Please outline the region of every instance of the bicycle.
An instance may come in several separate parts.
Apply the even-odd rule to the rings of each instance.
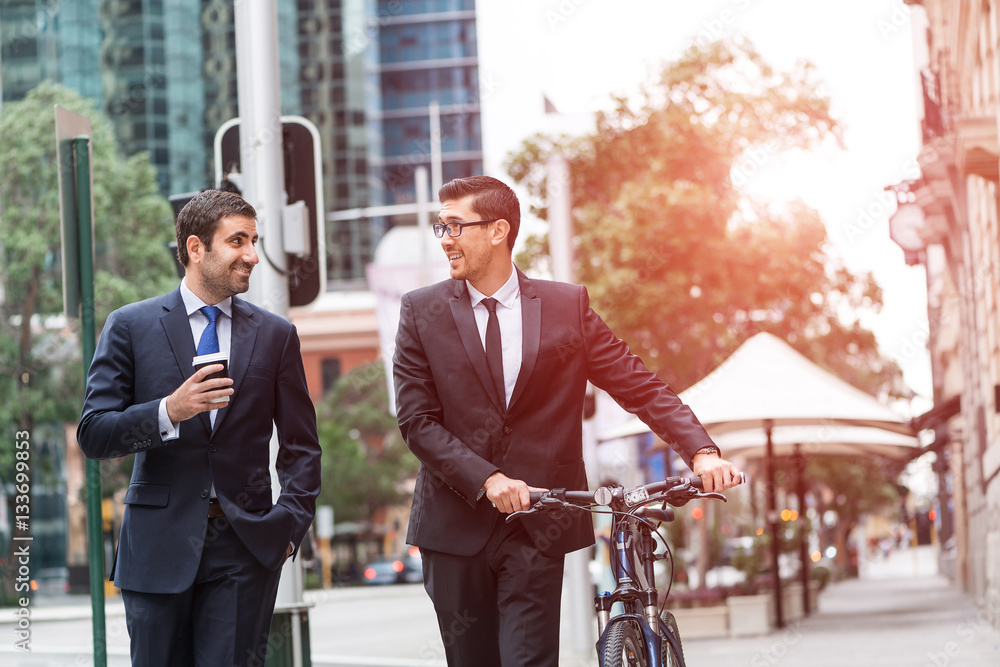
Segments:
[[[619,485],[603,486],[594,491],[569,491],[562,489],[531,493],[531,508],[509,514],[507,521],[529,514],[570,510],[578,510],[611,514],[613,546],[609,553],[612,573],[617,583],[613,591],[599,593],[595,598],[599,637],[596,646],[600,667],[685,667],[680,633],[674,615],[665,609],[669,586],[661,605],[655,583],[654,562],[670,558],[672,582],[673,576],[673,557],[668,544],[658,530],[659,524],[673,521],[675,514],[671,506],[679,507],[696,498],[726,499],[723,494],[703,491],[700,477],[687,478],[674,476],[661,481],[626,489]],[[657,555],[654,534],[664,546],[666,551]],[[621,602],[623,612],[611,617],[612,607]],[[745,475],[741,475],[739,483],[745,483]],[[656,503],[662,503],[659,508],[649,506]]]

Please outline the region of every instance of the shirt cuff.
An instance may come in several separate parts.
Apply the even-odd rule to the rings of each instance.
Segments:
[[[158,417],[158,424],[161,441],[165,442],[179,438],[179,423],[175,423],[171,422],[168,416],[166,405],[166,397],[159,402]]]

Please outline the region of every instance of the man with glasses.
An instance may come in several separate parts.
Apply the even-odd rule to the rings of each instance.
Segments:
[[[512,264],[512,251],[519,227],[520,209],[516,193],[497,179],[481,176],[453,180],[440,188],[441,213],[434,229],[449,262],[451,279],[404,295],[393,361],[398,423],[408,446],[421,462],[406,541],[422,548],[425,586],[434,604],[449,665],[521,667],[558,664],[560,602],[564,554],[594,544],[593,524],[586,513],[524,518],[506,524],[503,515],[529,508],[529,491],[557,488],[586,489],[587,479],[582,452],[582,414],[588,380],[611,395],[677,450],[710,492],[734,486],[738,470],[719,456],[719,451],[689,408],[618,339],[590,306],[585,287],[528,278]]]

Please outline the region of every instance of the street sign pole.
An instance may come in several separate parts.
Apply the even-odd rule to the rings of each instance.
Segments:
[[[73,142],[76,177],[76,207],[78,223],[82,353],[85,376],[90,366],[96,348],[94,289],[94,267],[91,200],[91,177],[89,137],[76,137]],[[90,583],[93,620],[93,645],[95,666],[106,666],[106,630],[104,584],[104,561],[100,466],[99,461],[86,459],[86,472],[88,529],[88,550],[90,565]]]
[[[96,348],[94,293],[93,183],[91,165],[91,119],[55,105],[55,110],[59,197],[62,239],[64,310],[68,318],[80,318],[84,375],[88,372]],[[89,575],[91,599],[94,667],[107,667],[104,580],[104,562],[100,470],[99,462],[87,459],[85,463],[86,478]]]

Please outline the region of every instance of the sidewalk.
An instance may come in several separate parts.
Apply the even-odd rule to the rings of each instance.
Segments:
[[[1000,634],[989,624],[987,612],[1000,613],[1000,600],[993,600],[988,611],[981,609],[937,571],[935,548],[924,547],[895,553],[890,558],[863,563],[861,578],[830,585],[820,595],[818,612],[767,635],[753,638],[684,640],[686,663],[692,667],[969,667],[1000,666]],[[362,587],[309,593],[315,605],[311,613],[313,664],[318,666],[375,665],[382,667],[444,666],[436,624],[428,601],[420,586],[375,588]],[[40,601],[32,609],[34,647],[65,659],[54,664],[89,664],[90,616],[89,598],[76,596],[71,600]],[[120,597],[107,603],[110,664],[127,664],[127,639]],[[385,619],[387,600],[391,603],[396,625],[387,643],[371,644],[372,619]],[[592,649],[576,656],[564,640],[561,667],[593,667],[597,662]],[[7,665],[12,654],[7,645],[0,645],[0,664]],[[7,633],[12,625],[0,622],[0,629]]]
[[[818,612],[765,636],[742,639],[691,640],[684,642],[685,659],[689,667],[732,667],[737,664],[755,667],[842,667],[847,664],[856,667],[995,667],[1000,664],[1000,634],[989,623],[989,613],[998,614],[1000,601],[994,601],[992,610],[983,610],[937,572],[935,547],[921,547],[895,553],[887,559],[865,563],[860,578],[830,585],[820,594]]]

